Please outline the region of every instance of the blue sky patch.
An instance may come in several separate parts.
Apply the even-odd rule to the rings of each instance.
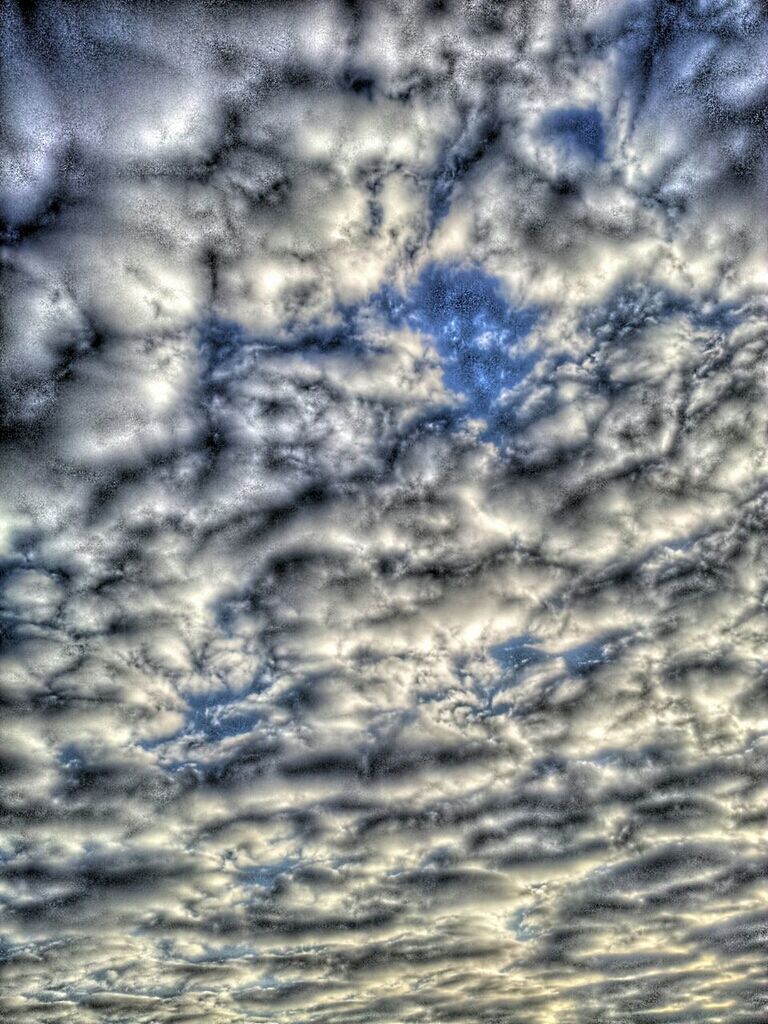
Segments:
[[[261,719],[261,714],[254,709],[243,708],[244,694],[239,694],[229,699],[222,697],[220,691],[214,694],[186,695],[185,699],[188,706],[187,722],[184,731],[203,735],[206,740],[219,740],[249,733]]]
[[[526,666],[546,659],[548,655],[535,646],[535,638],[529,635],[521,635],[490,647],[489,652],[502,669],[504,679],[507,681]]]
[[[486,421],[486,439],[503,441],[503,419],[500,399],[504,391],[519,383],[533,367],[534,357],[520,344],[537,320],[538,311],[531,308],[518,309],[510,306],[499,280],[476,266],[429,263],[415,283],[404,295],[388,284],[361,306],[341,305],[336,309],[341,321],[333,325],[286,325],[289,340],[279,346],[283,352],[299,349],[305,358],[319,357],[342,349],[351,354],[363,354],[372,350],[358,319],[367,308],[382,311],[395,328],[407,327],[432,338],[442,362],[445,387],[462,398],[460,417]],[[210,387],[220,375],[232,373],[243,348],[255,345],[271,348],[275,340],[252,337],[238,324],[212,317],[201,324],[200,339],[205,368],[203,376]]]
[[[542,120],[541,127],[545,136],[557,144],[570,155],[575,155],[596,161],[605,158],[605,134],[602,117],[597,108],[568,108],[556,109],[547,114]]]
[[[443,264],[430,264],[407,294],[403,296],[385,288],[377,299],[393,324],[398,327],[406,326],[432,337],[442,360],[445,386],[464,398],[466,416],[489,421],[493,419],[501,393],[517,383],[529,372],[534,359],[518,345],[535,323],[538,314],[532,309],[517,310],[510,306],[497,279],[478,268]]]
[[[159,748],[184,736],[195,737],[206,742],[216,742],[226,739],[250,734],[263,717],[259,711],[244,706],[244,702],[251,690],[234,694],[226,688],[220,688],[213,691],[197,694],[188,692],[184,697],[187,707],[184,725],[172,734],[149,740],[139,741],[141,747],[148,750]]]
[[[594,638],[584,643],[560,652],[561,656],[565,662],[569,672],[573,675],[584,674],[597,665],[613,660],[617,654],[614,644],[623,634],[616,632]]]
[[[520,908],[513,914],[508,923],[508,928],[521,942],[527,942],[536,938],[538,934],[538,930],[534,928],[527,923],[527,908]]]

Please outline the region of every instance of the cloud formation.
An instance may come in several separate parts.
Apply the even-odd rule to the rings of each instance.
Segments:
[[[0,1018],[10,1024],[192,1024],[458,1022],[477,1024],[754,1024],[766,1020],[768,715],[765,657],[768,428],[765,123],[767,12],[755,2],[526,2],[93,5],[56,2],[3,8],[3,272],[0,715]]]

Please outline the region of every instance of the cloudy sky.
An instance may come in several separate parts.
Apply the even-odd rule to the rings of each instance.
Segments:
[[[768,11],[758,0],[554,0],[334,3],[9,3],[2,7],[2,351],[0,778],[0,1020],[12,1024],[751,1024],[768,1021],[768,147]]]

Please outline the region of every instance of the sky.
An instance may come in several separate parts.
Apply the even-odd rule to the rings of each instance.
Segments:
[[[768,10],[757,0],[477,0],[278,3],[8,2],[1,7],[0,313],[0,1018],[4,1024],[758,1024],[768,1023],[768,150]]]

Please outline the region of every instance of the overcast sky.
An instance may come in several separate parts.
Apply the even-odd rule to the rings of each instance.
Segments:
[[[2,6],[0,203],[2,216],[0,815],[0,1020],[15,1024],[758,1024],[768,1021],[768,147],[768,10],[757,0],[552,0],[336,3],[9,3]]]

